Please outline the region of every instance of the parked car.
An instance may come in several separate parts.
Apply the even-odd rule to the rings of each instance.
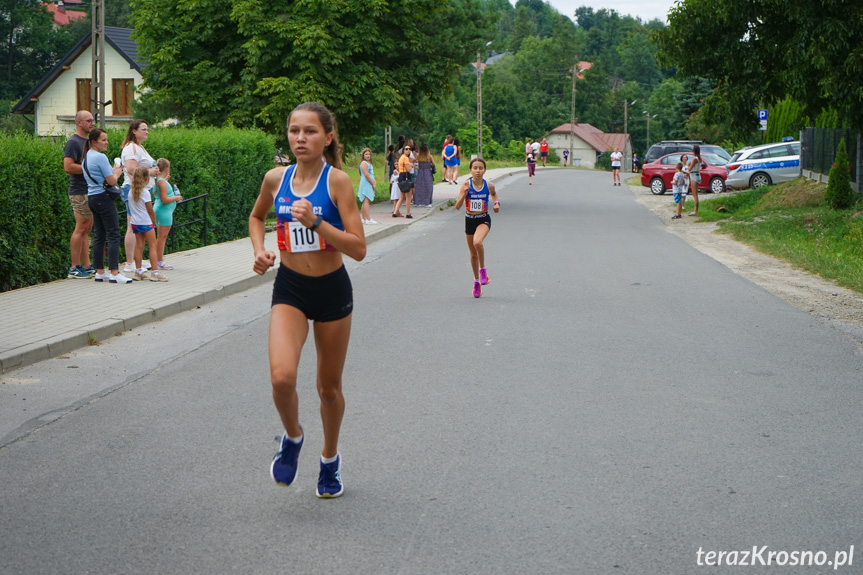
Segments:
[[[800,175],[800,159],[801,145],[799,141],[790,141],[763,145],[745,148],[734,153],[727,165],[727,176],[726,183],[728,187],[740,189],[749,187],[755,188],[791,180]]]
[[[698,143],[702,154],[714,154],[726,160],[730,159],[731,155],[720,146],[706,144],[698,140],[670,140],[656,143],[650,147],[644,159],[644,164],[652,162],[667,154],[678,152],[691,152],[694,145]]]
[[[649,187],[654,195],[661,195],[672,188],[672,180],[676,170],[676,164],[681,161],[683,152],[666,155],[655,161],[643,166],[641,177],[642,185]],[[701,182],[699,186],[699,191],[709,191],[713,193],[720,193],[725,191],[725,182],[727,174],[725,159],[715,154],[702,153]],[[691,152],[686,152],[690,159],[692,158]]]

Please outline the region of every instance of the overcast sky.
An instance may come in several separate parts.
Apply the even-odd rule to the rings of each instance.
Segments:
[[[620,0],[611,2],[594,0],[548,0],[549,4],[562,14],[567,16],[574,21],[575,10],[581,6],[591,6],[597,11],[603,8],[616,10],[619,14],[637,17],[646,22],[656,18],[667,23],[666,15],[668,11],[674,4],[674,0]]]

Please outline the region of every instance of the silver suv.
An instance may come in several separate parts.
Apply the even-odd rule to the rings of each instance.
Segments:
[[[800,175],[800,157],[801,145],[799,141],[790,141],[763,145],[745,148],[734,153],[727,165],[728,174],[726,180],[726,187],[738,189],[750,187],[755,188],[791,180]]]

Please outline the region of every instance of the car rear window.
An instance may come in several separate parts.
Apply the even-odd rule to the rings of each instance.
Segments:
[[[727,164],[726,160],[718,155],[711,153],[702,154],[702,159],[708,162],[709,164],[717,166],[723,166]]]
[[[742,154],[741,152],[735,152],[731,157],[728,162],[729,164],[734,162],[738,160]]]

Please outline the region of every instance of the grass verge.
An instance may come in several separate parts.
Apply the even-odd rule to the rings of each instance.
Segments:
[[[767,254],[780,258],[799,268],[819,275],[863,294],[863,214],[860,200],[849,210],[833,210],[822,200],[827,186],[801,177],[790,182],[701,201],[699,213],[701,221],[718,222],[720,231]]]

